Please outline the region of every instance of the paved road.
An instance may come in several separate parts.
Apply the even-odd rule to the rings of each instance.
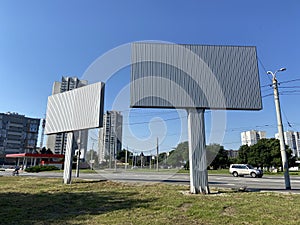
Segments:
[[[227,175],[209,175],[209,186],[215,187],[236,188],[245,188],[253,190],[266,190],[264,191],[273,190],[281,191],[285,190],[284,180],[283,176],[265,176],[262,178],[243,177],[234,177],[229,174]],[[102,176],[110,180],[130,182],[161,182],[177,184],[184,184],[189,185],[189,174],[174,174],[152,173],[122,173],[111,173],[107,172],[102,174]],[[291,185],[294,191],[300,193],[300,177],[296,176],[291,176]]]
[[[162,182],[172,184],[178,184],[189,185],[189,174],[178,174],[159,172],[150,172],[128,171],[129,172],[121,171],[97,171],[97,173],[90,174],[84,173],[80,173],[80,178],[84,179],[95,180],[110,180],[122,182]],[[281,176],[265,176],[262,178],[240,177],[234,177],[228,174],[229,175],[209,175],[209,186],[214,187],[236,188],[237,189],[242,188],[246,188],[251,190],[264,191],[285,191],[284,178]],[[62,173],[53,172],[31,173],[22,173],[21,171],[20,176],[26,176],[49,177],[62,178]],[[300,192],[300,176],[291,176],[291,184],[293,192]],[[5,176],[11,176],[11,171],[0,171],[0,175]]]

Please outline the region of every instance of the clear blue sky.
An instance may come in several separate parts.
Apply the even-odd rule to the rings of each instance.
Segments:
[[[126,43],[145,40],[159,40],[177,43],[228,45],[246,45],[257,46],[258,56],[261,62],[259,66],[262,86],[270,84],[270,80],[265,73],[265,69],[273,71],[284,66],[288,71],[278,74],[278,81],[288,81],[300,78],[300,2],[296,0],[286,1],[273,0],[235,1],[176,1],[172,0],[130,1],[121,0],[117,1],[53,1],[19,1],[1,0],[0,5],[0,76],[1,80],[0,97],[0,112],[12,111],[31,117],[42,118],[46,112],[47,96],[51,94],[53,81],[60,81],[61,76],[76,76],[81,77],[94,60],[108,51]],[[134,123],[130,128],[135,135],[146,140],[143,145],[153,144],[153,140],[149,136],[166,136],[161,144],[161,150],[167,150],[177,145],[178,141],[186,139],[186,125],[179,124],[185,114],[167,110],[139,110],[132,112],[126,124]],[[263,98],[264,110],[257,112],[227,111],[227,129],[223,144],[226,149],[240,147],[240,132],[252,129],[266,130],[268,137],[273,137],[277,130],[274,104],[272,95]],[[282,107],[284,111],[283,120],[286,129],[300,131],[299,106],[300,80],[280,85]],[[121,89],[129,82],[129,68],[124,68],[107,81],[106,92],[106,110],[124,107],[112,106]],[[136,140],[124,132],[124,145],[134,146]],[[273,92],[269,86],[261,88],[263,97]],[[153,117],[161,117],[149,127],[147,123]],[[210,111],[206,115],[208,135]],[[183,126],[182,138],[178,137]],[[292,127],[287,126],[288,120]]]

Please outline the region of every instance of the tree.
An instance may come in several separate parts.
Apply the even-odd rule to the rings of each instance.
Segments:
[[[124,149],[122,150],[117,152],[117,160],[122,161],[120,162],[125,163],[126,154],[126,150]],[[129,157],[129,153],[128,151],[128,155]]]
[[[207,159],[208,165],[210,160],[208,157],[215,157],[211,160],[213,161],[209,164],[213,167],[213,169],[225,168],[228,166],[229,162],[228,154],[227,153],[223,146],[222,146],[218,144],[213,144],[206,146],[207,155],[208,160]]]
[[[53,153],[50,148],[48,148],[45,153],[48,154],[53,154]]]
[[[213,167],[213,169],[224,168],[226,168],[229,164],[229,160],[228,155],[224,147],[218,144],[212,144],[207,146],[206,145],[207,160],[207,164]],[[189,169],[189,163],[188,158],[189,154],[188,149],[188,144],[187,142],[183,142],[181,146],[177,145],[179,146],[174,150],[174,152],[179,148],[184,148],[184,157],[186,157],[186,163],[184,168],[187,169]],[[172,152],[169,158],[171,158],[171,157],[174,153]],[[175,156],[177,156],[176,153]]]
[[[46,150],[47,152],[46,147],[43,147],[41,151],[39,152],[42,154],[46,154]]]
[[[188,160],[189,157],[188,142],[183,142],[179,144],[178,145],[174,150],[173,150],[169,152],[168,161],[167,159],[167,164],[171,165],[175,167],[181,166],[185,164]],[[162,158],[165,159],[165,156]]]
[[[238,163],[239,163],[243,164],[248,163],[248,156],[250,149],[251,148],[247,145],[244,145],[240,146],[238,153],[237,162]]]
[[[85,158],[88,163],[90,164],[92,163],[94,165],[98,165],[99,163],[98,159],[98,155],[96,151],[92,150],[88,150],[90,151],[87,151]],[[94,160],[94,163],[91,162],[91,160]]]
[[[282,162],[280,148],[280,141],[274,138],[270,138],[272,139],[262,139],[260,140],[255,144],[251,146],[244,145],[240,147],[238,156],[237,161],[237,163],[247,163],[252,165],[256,167],[267,168],[268,170],[272,167],[278,168],[282,168]],[[288,163],[290,167],[295,165],[295,157],[292,157],[292,151],[286,146],[287,157],[288,159]]]
[[[268,167],[272,166],[271,161],[272,158],[271,153],[271,149],[272,149],[271,145],[273,141],[274,140],[268,139],[262,139],[257,142],[257,143],[250,147],[250,149],[248,157],[248,163],[254,166],[263,168],[265,167],[270,168]]]

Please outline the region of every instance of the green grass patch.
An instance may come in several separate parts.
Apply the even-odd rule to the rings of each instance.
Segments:
[[[208,170],[208,174],[230,174],[229,171],[229,169],[220,169],[216,170]],[[190,171],[185,169],[181,169],[177,172],[180,173],[184,173],[188,174],[189,172]]]
[[[97,171],[96,170],[86,169],[81,169],[80,168],[79,173],[89,174],[87,173],[97,173]],[[50,172],[62,173],[65,171],[63,170],[54,170],[56,171],[52,171]],[[74,175],[76,172],[76,170],[73,169],[72,172]]]
[[[279,172],[273,173],[275,172],[270,172],[264,171],[264,175],[271,175],[284,176],[284,173],[283,172]],[[300,172],[298,172],[290,171],[289,174],[291,176],[295,176],[300,175]]]
[[[80,168],[79,173],[95,173],[96,175],[97,171],[96,170],[88,169],[81,169]],[[72,170],[72,173],[75,173],[76,171],[77,170]]]
[[[159,168],[159,170],[158,170],[155,168],[150,169],[148,168],[140,168],[134,169],[128,168],[126,171],[126,172],[139,173],[143,172],[148,173],[154,173],[152,172],[157,173],[155,172],[164,173],[176,173],[180,170],[175,168],[171,169],[165,169]],[[124,171],[123,167],[122,169],[117,169],[117,173],[119,171]]]
[[[229,169],[220,169],[216,170],[208,170],[208,174],[230,174],[229,171]]]
[[[266,224],[300,224],[300,209],[299,205],[300,195],[292,194],[236,192],[222,190],[212,189],[215,194],[207,195],[188,195],[188,186],[160,184],[131,184],[108,182],[89,182],[74,178],[72,185],[63,185],[60,179],[52,179],[25,177],[19,177],[0,177],[0,187],[1,209],[0,214],[1,224],[92,224],[136,224],[140,225],[149,224]]]

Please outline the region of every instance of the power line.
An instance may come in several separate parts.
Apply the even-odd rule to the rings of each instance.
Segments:
[[[284,93],[282,94],[281,92],[281,95],[291,95],[289,96],[294,95],[292,96],[296,95],[300,95],[300,91],[299,93]]]
[[[261,65],[265,73],[266,75],[267,73],[267,71],[262,62],[260,58],[258,57],[257,57],[259,62]],[[272,80],[268,75],[267,77],[269,78],[270,82],[272,82]]]
[[[300,78],[296,79],[290,80],[279,82],[279,84],[288,83],[298,81],[300,81]]]
[[[123,125],[136,125],[143,124],[147,124],[150,122],[148,121],[142,121],[144,122],[129,123],[123,123]],[[186,116],[182,116],[184,117],[179,117],[164,119],[162,120],[165,121],[178,120],[182,118],[186,118]],[[162,121],[153,121],[150,123],[155,123],[160,122]]]
[[[296,86],[282,87],[281,85],[280,89],[285,88],[300,88],[300,86]]]
[[[287,83],[300,81],[300,77],[299,79],[288,80],[280,82],[277,84],[279,85]],[[268,87],[272,87],[272,84],[268,84],[266,85],[262,85],[261,88]],[[299,88],[300,86],[294,86],[295,88]],[[270,78],[269,75],[268,77]],[[279,87],[282,88],[284,87]]]
[[[289,93],[300,93],[300,90],[293,90],[289,91],[281,91],[280,94]]]
[[[262,98],[268,97],[269,96],[273,96],[273,93],[269,94],[262,96]]]
[[[135,116],[148,116],[161,115],[165,115],[177,113],[178,115],[178,113],[176,110],[170,111],[165,112],[165,111],[148,112],[146,111],[147,112],[140,111],[135,111],[123,110],[125,111],[120,111],[124,113],[125,112],[130,112],[128,113],[129,115],[132,114]]]

